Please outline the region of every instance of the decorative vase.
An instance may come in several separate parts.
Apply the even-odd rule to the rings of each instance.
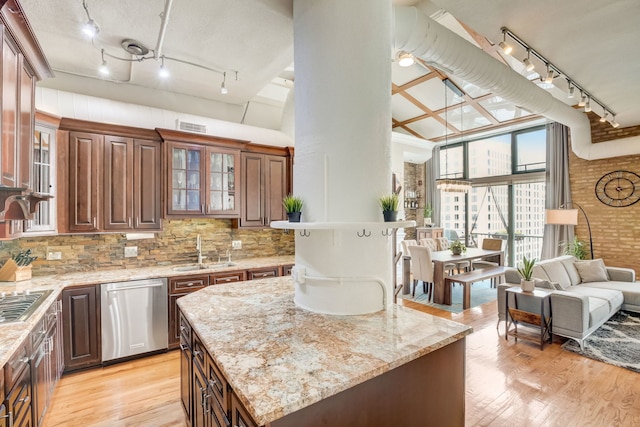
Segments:
[[[288,221],[291,222],[300,222],[301,214],[301,212],[287,212]]]
[[[535,288],[535,281],[533,280],[529,280],[521,279],[521,287],[522,291],[527,292],[533,292]]]
[[[453,255],[461,255],[462,251],[462,248],[461,248],[455,247],[457,248],[452,248],[451,250]]]
[[[424,218],[424,226],[427,227],[431,227],[432,225],[432,219],[430,218]]]
[[[385,223],[386,222],[395,222],[397,218],[397,211],[383,211],[383,215]]]

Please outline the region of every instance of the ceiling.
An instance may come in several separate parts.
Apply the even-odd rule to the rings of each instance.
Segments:
[[[166,81],[157,77],[161,62],[151,59],[139,61],[121,48],[122,39],[136,39],[152,50],[157,48],[165,0],[115,0],[111,1],[85,0],[91,15],[101,29],[93,44],[80,31],[88,19],[81,0],[59,0],[51,2],[20,0],[57,78],[42,82],[44,86],[68,90],[77,83],[86,94],[124,99],[124,93],[135,87],[155,96],[140,96],[140,103],[148,105],[163,96],[177,108],[189,109],[189,98],[238,107],[258,103],[282,110],[293,80],[292,0],[246,0],[230,2],[225,0],[174,0],[170,9],[161,54],[217,70],[213,71],[175,61],[164,62],[172,75]],[[507,27],[615,112],[621,127],[640,125],[640,49],[639,2],[635,0],[604,2],[597,0],[475,0],[434,0],[429,3],[398,0],[394,4],[410,5],[416,3],[441,23],[527,76],[520,62],[527,53],[516,49],[511,58],[500,56],[495,44],[502,40],[501,27]],[[393,63],[393,131],[442,142],[446,124],[451,136],[521,124],[532,118],[531,114],[451,75],[451,80],[465,93],[459,98],[442,85],[443,73],[423,64],[402,68]],[[94,81],[107,84],[98,71],[102,61],[100,49],[104,49],[111,72],[109,90],[93,93]],[[557,77],[550,91],[558,98],[571,105],[578,102],[566,97],[567,84],[563,77]],[[228,94],[219,93],[225,71]],[[278,119],[263,126],[279,129]],[[245,117],[237,114],[225,120],[240,121]],[[545,67],[539,62],[533,61],[538,71]],[[601,109],[594,105],[594,112],[601,115]],[[132,60],[120,62],[111,56]],[[156,106],[166,108],[160,101]]]

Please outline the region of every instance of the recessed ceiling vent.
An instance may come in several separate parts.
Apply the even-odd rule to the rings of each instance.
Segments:
[[[149,49],[145,45],[140,42],[136,40],[130,39],[124,39],[121,43],[122,48],[129,53],[136,56],[143,56],[149,53]]]
[[[176,122],[176,129],[179,130],[196,133],[205,134],[207,133],[207,129],[206,125],[188,122],[177,119]]]

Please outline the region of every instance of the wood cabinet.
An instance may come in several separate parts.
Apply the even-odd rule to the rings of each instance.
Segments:
[[[5,389],[6,393],[5,402],[7,412],[11,414],[12,421],[5,424],[11,427],[24,426],[33,426],[32,417],[32,388],[31,371],[29,363],[30,359],[30,348],[29,337],[20,346],[5,366]]]
[[[69,217],[68,230],[72,232],[95,232],[99,230],[100,213],[99,206],[99,193],[101,182],[100,173],[102,169],[100,165],[103,140],[101,135],[77,132],[70,132],[68,148],[68,174],[69,178],[68,191],[68,213]]]
[[[58,158],[59,205],[58,214],[58,229],[62,232],[76,232],[91,233],[105,231],[121,231],[125,232],[139,230],[150,231],[161,230],[161,194],[162,150],[159,138],[155,131],[67,119],[62,119],[60,123]]]
[[[62,294],[64,346],[64,358],[65,372],[99,365],[101,361],[101,349],[99,289],[95,286],[88,286],[84,287],[76,287],[64,290]]]
[[[2,133],[2,147],[1,151],[2,163],[1,161],[2,169],[1,184],[10,187],[18,187],[18,176],[17,172],[18,162],[18,140],[17,136],[18,118],[19,80],[18,74],[20,59],[18,49],[6,30],[2,32]]]
[[[437,239],[443,237],[443,228],[431,227],[417,227],[416,230],[416,237],[418,241],[424,238],[432,238]]]
[[[247,269],[247,280],[251,280],[264,278],[275,277],[280,277],[280,267],[276,266],[271,267],[267,267],[251,269]]]
[[[240,212],[239,185],[238,173],[240,162],[240,150],[174,142],[168,142],[167,146],[168,172],[167,199],[168,203],[167,210],[168,215],[184,216],[191,215],[208,216],[226,218],[237,218]]]
[[[237,271],[232,271],[216,273],[209,275],[209,281],[210,285],[214,285],[228,283],[238,282],[247,280],[246,271],[242,270],[235,270]]]
[[[4,370],[0,366],[0,427],[9,427],[9,415],[5,401],[4,378]]]
[[[169,320],[168,343],[168,349],[174,349],[180,345],[181,339],[180,318],[177,303],[179,298],[201,289],[209,285],[209,275],[194,275],[192,276],[181,276],[168,279],[168,286],[169,290],[168,301],[168,316]],[[190,339],[189,346],[191,346]]]
[[[187,420],[191,420],[192,396],[191,383],[192,385],[192,356],[191,333],[191,327],[181,313],[179,315],[180,329],[182,332],[180,335],[180,349],[181,353],[180,358],[180,387],[181,403],[185,412]]]
[[[242,212],[239,222],[239,227],[268,227],[271,221],[286,220],[286,214],[282,202],[284,196],[288,194],[288,161],[286,157],[273,155],[249,152],[243,152],[241,157],[242,183]]]

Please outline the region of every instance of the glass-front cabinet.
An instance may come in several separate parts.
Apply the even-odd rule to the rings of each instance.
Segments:
[[[208,215],[218,217],[233,218],[239,216],[239,208],[236,194],[237,182],[236,173],[239,163],[240,151],[222,149],[222,148],[172,142],[168,144],[168,155],[171,181],[169,187],[167,214],[176,216],[193,215]]]

